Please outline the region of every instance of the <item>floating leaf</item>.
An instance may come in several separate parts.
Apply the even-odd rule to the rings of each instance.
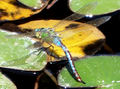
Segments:
[[[26,47],[31,44],[33,44],[33,42],[36,42],[31,39],[27,37],[19,38],[15,38],[11,39],[9,38],[5,38],[5,36],[9,34],[9,35],[12,34],[14,33],[12,33],[0,30],[0,43],[1,41],[0,48],[0,65],[1,65],[0,67],[10,68],[22,70],[31,71],[38,71],[43,69],[47,63],[47,58],[46,53],[42,51],[38,56],[37,53],[33,53],[37,50],[27,50]],[[14,61],[15,60],[17,61]]]
[[[41,8],[49,2],[49,0],[16,0],[23,4],[33,9],[40,9]]]
[[[44,9],[47,4],[46,2],[45,5],[38,10],[34,11],[33,12],[30,8],[26,7],[23,7],[25,6],[21,5],[17,2],[15,1],[17,0],[0,0],[0,21],[2,21],[15,20],[25,18],[37,13],[38,13],[43,9]]]
[[[104,42],[105,38],[103,34],[95,27],[90,25],[78,22],[66,21],[66,24],[62,26],[54,31],[58,32],[59,36],[60,36],[63,43],[64,44],[65,44],[70,51],[73,57],[82,57],[87,54],[89,55],[94,54],[97,50],[101,48],[101,47]],[[17,25],[22,29],[33,29],[33,30],[37,28],[43,28],[52,27],[60,20],[47,20],[49,21],[43,20],[35,20],[37,21],[32,21],[25,24]],[[63,50],[59,47],[58,47],[53,44],[52,45],[54,46],[54,50],[58,55],[62,57],[66,55],[64,53]],[[77,24],[79,26],[76,28],[71,28],[71,24],[75,25],[75,27],[76,27]],[[48,44],[44,44],[45,48],[46,46],[48,47],[49,45]]]
[[[118,89],[120,85],[120,76],[119,78],[120,72],[120,56],[94,56],[90,57],[87,57],[80,60],[78,60],[74,62],[77,70],[81,77],[86,83],[87,84],[83,84],[78,82],[73,79],[67,69],[65,67],[60,73],[58,79],[58,84],[63,87],[101,87],[101,89]]]
[[[6,77],[0,72],[0,89],[17,89],[15,85]]]
[[[98,3],[97,7],[93,10],[91,12],[92,15],[97,15],[110,13],[116,11],[120,9],[120,3],[119,5],[120,1],[120,0],[108,0],[110,1],[103,0],[99,0]],[[69,5],[72,11],[73,9],[74,13],[76,11],[81,7],[87,4],[88,3],[95,1],[97,0],[69,0]],[[82,14],[81,12],[80,14]]]

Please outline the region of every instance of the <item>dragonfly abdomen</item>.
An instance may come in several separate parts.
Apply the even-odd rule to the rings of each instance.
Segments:
[[[75,67],[74,63],[72,59],[72,56],[70,52],[67,48],[61,41],[60,39],[58,42],[58,43],[62,44],[60,45],[66,55],[67,58],[69,62],[69,64],[72,70],[75,77],[78,82],[82,82],[84,84],[86,83],[84,82],[83,82],[77,71]]]

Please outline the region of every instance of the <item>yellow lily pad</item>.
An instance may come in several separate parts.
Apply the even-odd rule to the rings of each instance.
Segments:
[[[34,11],[31,9],[20,4],[15,0],[0,0],[0,21],[2,21],[15,20],[20,19],[30,17],[31,15],[39,13],[41,11],[43,10],[41,9],[44,9],[48,3],[48,1],[42,4],[45,4],[39,9]]]
[[[96,27],[83,23],[70,21],[66,21],[67,24],[63,25],[60,27],[54,30],[60,35],[58,36],[60,36],[63,43],[68,48],[71,53],[73,57],[80,57],[78,58],[85,56],[86,54],[89,55],[93,54],[99,49],[100,49],[105,40],[105,37],[100,30],[99,31]],[[41,28],[54,27],[55,24],[61,20],[35,20],[37,21],[32,21],[25,24],[17,25],[22,29],[33,29],[33,30],[37,28]],[[65,56],[65,55],[62,49],[59,47],[53,44],[52,44],[54,47],[54,51],[61,57]],[[75,25],[77,25],[77,28],[72,28],[71,30],[70,26],[74,24]],[[47,46],[49,45],[45,43],[45,44],[42,45]]]

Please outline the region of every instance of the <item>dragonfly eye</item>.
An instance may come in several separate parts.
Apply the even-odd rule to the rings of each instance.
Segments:
[[[35,32],[39,32],[43,30],[45,28],[38,28],[40,29],[35,29]]]
[[[41,38],[41,34],[40,33],[42,32],[36,32],[36,36],[37,38]]]

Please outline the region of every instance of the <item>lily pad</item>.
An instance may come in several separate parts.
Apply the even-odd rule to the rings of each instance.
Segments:
[[[119,78],[120,72],[120,56],[90,56],[92,57],[87,57],[80,60],[78,60],[74,62],[77,70],[83,81],[87,83],[85,84],[80,83],[73,79],[73,78],[65,67],[60,73],[58,77],[58,84],[63,87],[98,87],[104,89],[108,88],[111,89],[118,89],[120,85],[120,76]]]
[[[3,21],[16,20],[26,18],[31,16],[31,15],[39,13],[41,11],[47,6],[48,2],[44,3],[44,5],[42,6],[40,6],[42,7],[37,10],[33,11],[33,10],[29,8],[24,6],[25,5],[21,5],[15,0],[0,0],[0,21],[2,22]]]
[[[95,53],[98,49],[100,49],[105,40],[105,37],[100,30],[99,30],[95,27],[88,24],[78,22],[68,21],[63,22],[65,23],[60,26],[56,27],[55,31],[58,33],[61,38],[62,41],[64,45],[66,45],[73,57],[82,57],[86,55],[86,54],[90,55]],[[38,20],[34,21],[31,21],[27,23],[19,25],[18,26],[19,28],[24,29],[32,29],[34,30],[38,28],[43,28],[54,27],[55,24],[61,21],[59,20]],[[54,50],[60,57],[64,57],[65,55],[62,49],[59,47],[53,44],[51,45],[54,46]],[[49,45],[44,43],[43,45],[48,47]],[[41,25],[38,25],[39,24]]]
[[[94,10],[92,10],[90,14],[94,15],[98,15],[110,13],[115,11],[120,10],[120,3],[119,5],[120,1],[120,0],[108,0],[110,1],[104,0],[98,0],[96,1],[98,1],[98,4]],[[70,8],[73,12],[77,11],[79,8],[91,2],[95,1],[97,0],[75,0],[69,0],[69,4]]]
[[[7,35],[14,34],[16,33],[5,32],[7,31],[0,30],[0,43],[1,41],[0,48],[0,67],[10,68],[22,70],[31,71],[38,71],[44,68],[47,63],[46,59],[47,59],[46,53],[42,51],[41,51],[39,55],[36,54],[38,53],[33,53],[37,50],[36,49],[28,50],[25,48],[29,45],[34,43],[35,41],[28,37],[16,38],[8,38],[4,37]]]
[[[15,85],[6,77],[0,72],[0,89],[17,89]]]
[[[16,0],[23,4],[34,9],[39,9],[43,7],[44,5],[48,4],[49,0]]]

